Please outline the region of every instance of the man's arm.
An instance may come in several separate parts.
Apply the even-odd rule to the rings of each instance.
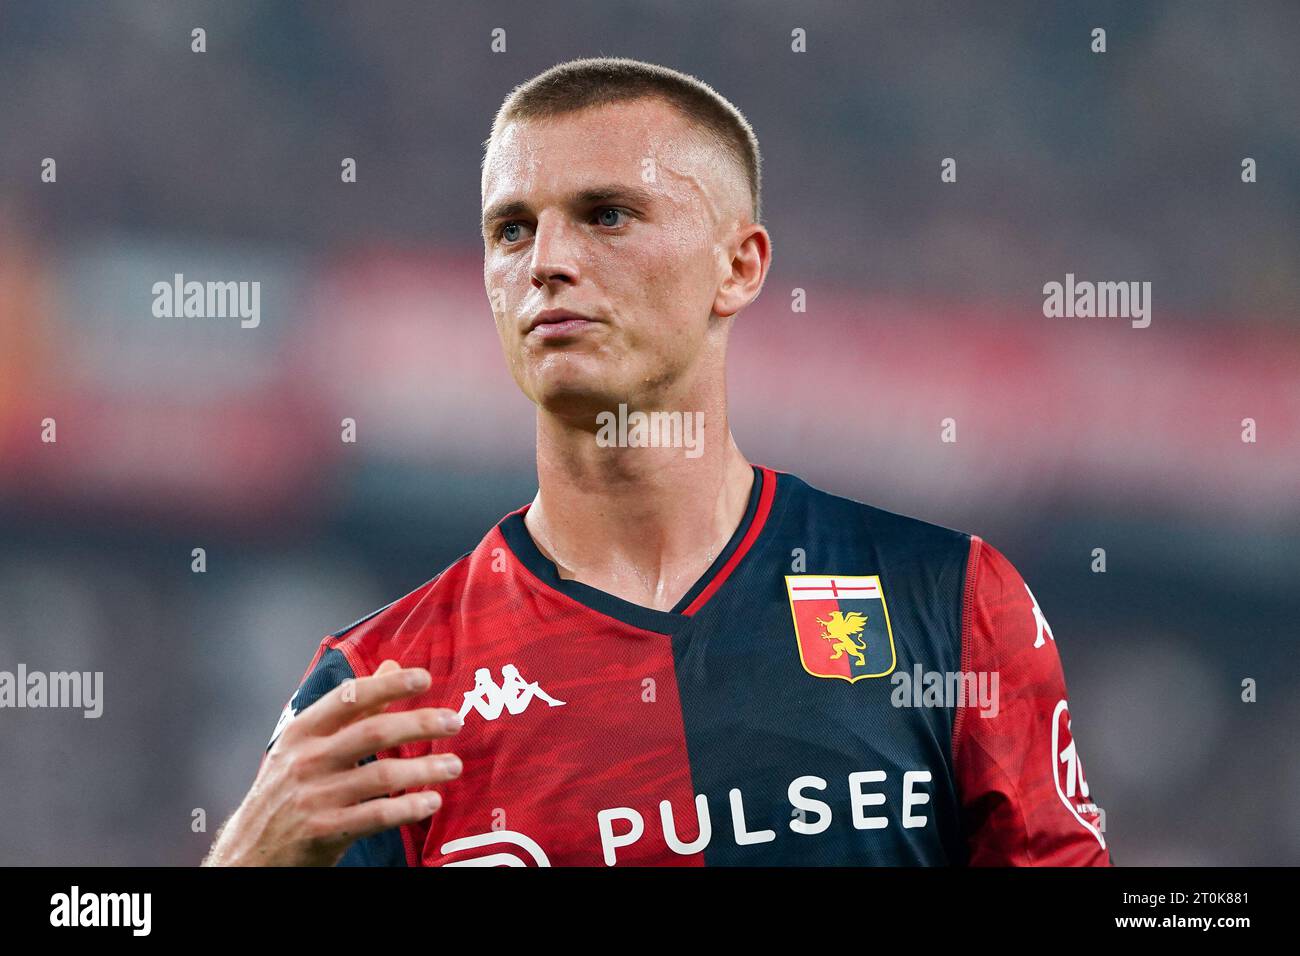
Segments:
[[[1006,556],[972,535],[964,589],[962,627],[962,671],[987,672],[990,683],[997,676],[995,704],[983,712],[976,701],[959,708],[954,726],[953,747],[956,780],[970,865],[1111,866],[1111,861],[1101,824],[1102,815],[1089,788],[1073,738],[1064,676],[1054,636],[1030,590]]]

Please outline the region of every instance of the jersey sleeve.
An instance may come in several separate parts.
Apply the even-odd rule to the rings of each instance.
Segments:
[[[297,688],[282,712],[262,755],[263,761],[289,723],[308,707],[348,679],[366,675],[356,673],[356,666],[335,644],[335,637],[331,636],[322,641]],[[355,841],[348,849],[337,866],[408,866],[409,860],[403,835],[399,826]],[[382,753],[364,758],[358,765],[363,765],[386,755]]]
[[[983,706],[973,701],[957,708],[953,736],[954,769],[970,866],[1112,866],[1103,828],[1104,817],[1087,782],[1074,739],[1063,671],[1053,634],[1033,594],[1008,558],[976,536],[972,536],[965,580],[962,620],[962,671],[987,672],[993,705]]]

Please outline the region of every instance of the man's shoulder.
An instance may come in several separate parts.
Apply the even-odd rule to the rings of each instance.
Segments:
[[[502,550],[506,545],[495,523],[473,550],[464,553],[429,580],[398,598],[366,614],[344,627],[328,635],[322,642],[326,650],[337,650],[345,657],[356,675],[369,674],[386,658],[392,658],[405,666],[427,666],[426,652],[415,647],[450,626],[460,610],[463,596],[477,582],[481,582],[503,563]]]
[[[798,534],[806,530],[812,536],[830,536],[864,544],[896,554],[966,557],[974,537],[971,533],[822,490],[790,472],[778,472],[778,485],[785,485],[783,516],[786,534]]]

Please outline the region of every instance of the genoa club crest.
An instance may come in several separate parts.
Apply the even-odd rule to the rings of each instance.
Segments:
[[[800,656],[804,669],[815,677],[844,679],[851,683],[863,678],[886,676],[895,669],[896,657],[891,625],[879,576],[786,575],[785,579]]]

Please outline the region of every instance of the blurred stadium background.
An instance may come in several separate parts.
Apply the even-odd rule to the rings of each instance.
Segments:
[[[195,864],[247,788],[279,712],[322,637],[426,581],[534,493],[531,408],[505,372],[481,282],[479,151],[496,107],[513,86],[564,58],[619,53],[683,69],[711,83],[749,115],[765,151],[765,209],[776,258],[763,295],[737,324],[730,367],[736,439],[751,458],[876,505],[982,535],[1010,556],[1032,586],[1060,642],[1084,764],[1119,864],[1295,864],[1300,858],[1300,756],[1295,648],[1300,567],[1300,12],[1293,3],[1006,5],[683,3],[0,3],[0,669],[103,670],[106,704],[98,721],[71,711],[0,711],[0,864]],[[261,323],[152,317],[152,284],[173,276],[261,281]],[[1042,285],[1065,277],[1152,282],[1154,322],[1042,317]],[[1107,28],[1109,53],[1088,52],[1091,27]],[[939,184],[939,162],[957,157],[958,184]],[[340,183],[341,158],[357,158],[358,183]],[[1240,182],[1242,157],[1258,160],[1259,183]],[[58,184],[39,181],[42,158],[58,160]],[[792,28],[808,30],[808,53],[789,52]],[[208,53],[190,53],[192,27],[207,29]],[[341,418],[357,419],[357,444],[339,441]],[[943,418],[958,420],[958,443],[939,443]],[[1240,702],[1245,677],[1259,680],[1259,703]],[[39,441],[43,418],[57,419],[58,444]],[[1244,417],[1258,420],[1259,442],[1239,440]],[[207,549],[207,573],[191,573],[192,548]],[[488,51],[495,27],[507,30],[507,53]],[[790,312],[792,289],[807,290],[808,312]],[[1095,547],[1106,548],[1107,573],[1089,570]],[[207,833],[191,832],[193,809],[207,811]]]

